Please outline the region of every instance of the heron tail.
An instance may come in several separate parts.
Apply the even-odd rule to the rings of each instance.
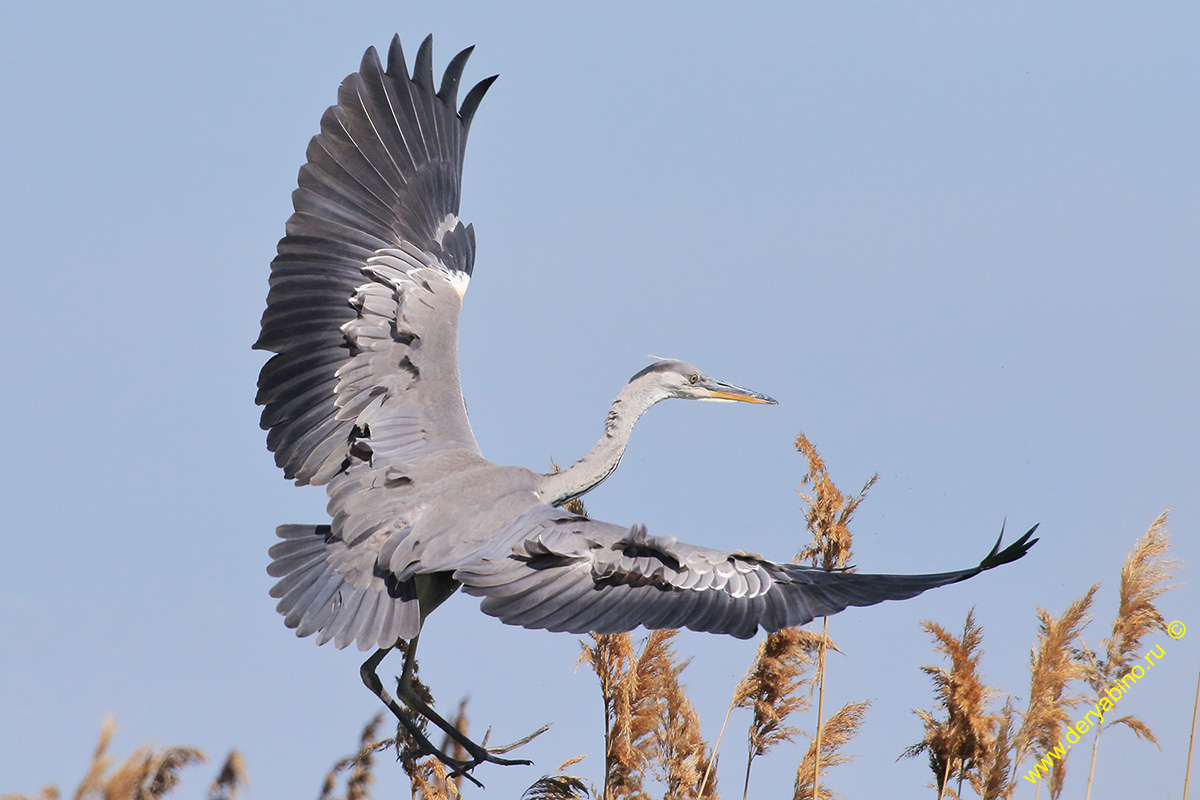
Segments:
[[[348,548],[333,534],[329,525],[282,525],[276,531],[281,540],[270,548],[271,563],[267,573],[279,579],[269,593],[280,600],[276,608],[285,618],[285,624],[303,638],[316,633],[318,645],[331,641],[341,650],[354,641],[360,650],[392,647],[399,639],[410,639],[419,632],[421,620],[415,583],[375,575],[368,569],[363,580],[363,571],[350,568]]]

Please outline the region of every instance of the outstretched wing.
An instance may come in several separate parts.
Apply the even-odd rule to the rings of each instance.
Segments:
[[[649,535],[643,527],[624,528],[541,506],[516,521],[497,545],[460,566],[453,574],[467,593],[482,597],[481,610],[509,624],[575,633],[612,633],[628,631],[640,625],[649,628],[685,628],[749,638],[761,627],[770,632],[837,613],[849,606],[869,606],[883,601],[909,598],[934,587],[962,581],[1023,556],[1037,540],[1031,538],[1035,527],[1002,551],[999,542],[977,566],[965,570],[925,575],[885,575],[830,571],[812,567],[774,563],[745,552],[726,553]]]
[[[398,37],[391,43],[385,72],[373,47],[366,52],[359,71],[343,80],[336,103],[322,116],[320,133],[311,140],[293,199],[295,209],[272,265],[269,295],[256,348],[276,352],[260,372],[256,402],[264,406],[261,422],[278,465],[299,484],[324,484],[351,465],[381,452],[408,461],[445,449],[477,450],[461,396],[457,364],[457,322],[462,297],[474,265],[474,230],[458,220],[462,164],[468,130],[475,110],[494,77],[478,83],[458,107],[457,89],[470,49],[462,51],[449,63],[438,89],[434,86],[430,37],[421,43],[410,78]]]

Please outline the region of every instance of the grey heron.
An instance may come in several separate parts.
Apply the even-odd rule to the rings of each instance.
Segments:
[[[671,398],[775,403],[769,396],[715,379],[688,363],[661,359],[634,375],[611,404],[598,445],[568,468],[551,474],[486,461],[473,437],[459,383],[456,326],[474,262],[475,230],[458,218],[463,159],[470,122],[495,76],[476,84],[458,104],[457,92],[470,47],[453,58],[435,86],[430,37],[419,46],[410,74],[397,36],[384,67],[373,47],[343,83],[307,149],[284,238],[279,242],[257,348],[272,352],[257,381],[262,424],[277,464],[295,483],[327,486],[329,524],[281,525],[268,569],[281,615],[298,636],[375,651],[362,666],[362,679],[426,749],[462,775],[483,762],[528,763],[499,757],[508,750],[470,741],[414,695],[410,676],[416,642],[426,617],[459,588],[481,600],[481,610],[509,624],[578,634],[623,632],[638,628],[686,628],[745,638],[880,601],[907,598],[1016,560],[1032,546],[1033,529],[1003,550],[998,542],[978,566],[925,576],[862,574],[773,562],[753,553],[705,548],[571,513],[562,506],[595,487],[618,466],[636,420],[655,403]],[[384,688],[375,671],[387,652],[407,642],[397,701]],[[454,759],[425,739],[415,717],[426,718],[466,748],[466,759]]]

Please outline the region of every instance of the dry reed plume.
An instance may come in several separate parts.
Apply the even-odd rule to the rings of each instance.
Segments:
[[[236,800],[239,788],[247,783],[247,772],[245,762],[241,753],[236,750],[231,750],[209,788],[208,800]]]
[[[592,634],[592,647],[581,642],[582,653],[580,658],[589,664],[599,678],[605,723],[605,765],[604,798],[647,798],[641,788],[649,757],[648,748],[652,743],[653,722],[651,705],[661,701],[647,692],[638,667],[638,657],[629,634]]]
[[[1167,528],[1168,512],[1164,511],[1155,520],[1126,557],[1121,569],[1118,611],[1108,638],[1100,642],[1103,654],[1092,651],[1085,646],[1076,651],[1076,655],[1097,701],[1108,687],[1125,675],[1139,657],[1143,638],[1153,630],[1166,631],[1166,623],[1155,602],[1163,593],[1175,586],[1169,582],[1180,565],[1179,561],[1167,555],[1170,543]],[[1090,798],[1100,734],[1105,729],[1114,725],[1125,725],[1139,738],[1159,744],[1151,729],[1139,717],[1127,715],[1096,726],[1085,798]]]
[[[156,800],[170,793],[179,784],[179,772],[188,765],[207,761],[207,755],[199,749],[191,747],[176,747],[154,748],[148,745],[140,747],[110,772],[114,762],[107,753],[116,729],[115,720],[110,716],[103,723],[99,740],[86,774],[73,795],[74,800]],[[244,763],[237,751],[231,751],[210,788],[209,798],[235,800],[238,787],[246,782]],[[36,798],[20,795],[5,795],[1,800],[57,800],[62,795],[56,786],[46,786]]]
[[[1069,710],[1085,701],[1082,695],[1067,693],[1067,686],[1085,676],[1084,670],[1072,655],[1075,643],[1090,620],[1088,613],[1100,584],[1095,584],[1081,597],[1074,601],[1062,615],[1055,620],[1046,609],[1038,608],[1039,630],[1036,648],[1031,651],[1030,660],[1031,680],[1027,708],[1012,743],[1009,774],[1004,785],[1004,793],[994,796],[1007,797],[1012,795],[1022,765],[1029,756],[1047,753],[1058,744],[1064,726],[1070,722]],[[1065,756],[1054,763],[1049,782],[1051,797],[1056,798],[1061,791],[1066,772]]]
[[[606,753],[604,797],[649,800],[644,780],[649,774],[666,784],[665,800],[716,797],[715,756],[700,735],[698,719],[678,679],[685,665],[676,663],[671,647],[675,631],[652,631],[639,655],[629,634],[593,635],[591,646],[584,644],[582,657],[599,677],[604,708]],[[735,691],[732,706],[751,709],[745,788],[747,793],[753,761],[781,742],[794,741],[800,729],[788,724],[790,715],[809,708],[816,678],[810,674],[832,644],[826,635],[794,628],[769,634],[760,646],[754,663]],[[857,496],[843,495],[836,487],[814,446],[801,434],[795,444],[810,464],[801,486],[813,486],[812,497],[801,493],[810,506],[805,518],[814,540],[798,557],[825,568],[843,569],[852,552],[848,522],[877,478],[872,477]],[[827,744],[822,742],[821,719],[804,766],[802,784],[810,795],[828,797],[817,785],[825,757],[832,766],[848,760],[838,752],[857,730],[867,703],[852,703],[837,713],[837,732]],[[587,514],[581,503],[566,506],[574,513]]]
[[[815,663],[817,650],[824,639],[821,635],[799,628],[786,628],[769,635],[760,644],[751,670],[736,687],[734,700],[736,706],[753,710],[753,718],[748,737],[751,758],[763,755],[780,742],[793,742],[800,729],[784,724],[792,713],[809,708],[815,676],[806,675]]]
[[[1016,713],[1011,696],[1006,701],[1000,713],[992,717],[989,739],[981,754],[979,763],[969,776],[973,790],[984,800],[1000,800],[1011,797],[1016,785],[1011,774],[1015,734],[1014,729]]]
[[[771,633],[760,643],[755,660],[747,674],[735,689],[734,706],[751,709],[753,713],[748,735],[748,749],[743,798],[747,795],[751,770],[754,759],[767,753],[780,742],[793,742],[801,730],[785,723],[790,715],[809,708],[816,677],[812,672],[818,659],[820,647],[825,640],[822,635],[794,627]]]
[[[588,786],[580,777],[565,773],[568,768],[583,760],[584,756],[575,756],[560,765],[554,775],[545,775],[529,787],[522,795],[522,800],[586,800],[594,795],[594,791],[590,791]]]
[[[453,739],[447,734],[443,739],[440,749],[460,761],[466,760],[467,754],[466,750],[461,743]],[[453,724],[456,730],[466,736],[469,732],[469,723],[466,713],[467,699],[463,698],[460,702]],[[463,777],[460,773],[452,779],[456,788],[460,790],[463,782]]]
[[[848,702],[825,722],[822,740],[813,739],[797,771],[793,800],[824,800],[835,796],[832,791],[817,783],[818,769],[826,769],[850,762],[855,758],[842,754],[841,749],[857,734],[871,701]],[[819,746],[822,752],[817,752]]]
[[[383,716],[380,712],[368,721],[361,732],[358,752],[340,759],[326,774],[318,800],[334,800],[338,796],[334,794],[339,776],[349,768],[345,792],[340,796],[344,800],[364,800],[370,797],[370,787],[374,781],[372,773],[375,753],[395,744],[395,738],[381,741],[376,739],[378,729],[382,722]]]
[[[658,758],[654,765],[655,774],[667,785],[663,800],[718,800],[715,771],[717,760],[715,749],[708,746],[701,734],[698,716],[678,679],[688,662],[677,662],[670,644],[676,632],[669,631],[670,636],[666,643],[666,661],[669,671],[662,679],[663,701],[659,728],[656,732]]]
[[[666,730],[664,735],[671,746],[664,750],[664,763],[667,773],[667,789],[663,800],[716,800],[719,796],[715,771],[719,759],[714,748],[709,748],[701,735],[698,715],[679,687],[675,687],[674,691],[668,695],[669,711]]]
[[[843,569],[852,555],[852,535],[848,526],[851,518],[879,477],[875,473],[855,496],[844,494],[838,489],[830,477],[825,463],[810,440],[802,432],[795,440],[795,447],[807,460],[809,468],[801,482],[801,487],[812,485],[812,495],[799,492],[809,507],[805,515],[807,527],[813,535],[813,542],[798,553],[796,563],[806,561],[825,569]]]
[[[1166,556],[1170,545],[1167,527],[1168,512],[1164,511],[1156,519],[1126,557],[1121,569],[1118,611],[1109,638],[1101,642],[1105,649],[1105,656],[1099,663],[1103,671],[1113,675],[1122,674],[1138,659],[1142,639],[1154,629],[1166,632],[1166,623],[1155,602],[1163,593],[1176,586],[1168,583],[1180,565],[1179,560]],[[1089,681],[1098,691],[1104,687],[1092,681],[1105,676],[1089,672]]]
[[[602,796],[606,800],[622,798],[650,799],[643,782],[649,774],[666,784],[665,800],[688,800],[717,797],[713,768],[714,755],[700,734],[698,718],[678,679],[687,663],[677,663],[671,644],[677,632],[673,630],[651,630],[641,653],[636,652],[629,634],[592,635],[593,646],[583,643],[581,659],[589,664],[600,680],[605,719],[605,783]]]
[[[381,740],[375,739],[383,718],[382,713],[374,716],[362,729],[358,751],[336,762],[325,777],[319,800],[370,800],[373,782],[374,754],[385,749],[394,748],[410,782],[412,800],[460,800],[461,777],[451,777],[442,763],[434,757],[422,755],[418,745],[405,728],[398,726],[396,736]],[[454,723],[458,730],[467,733],[467,720],[463,700]],[[335,795],[339,779],[347,770],[345,792]],[[444,752],[449,752],[450,742],[446,740],[441,747]],[[419,689],[428,697],[428,688],[421,684]]]
[[[958,776],[958,788],[955,794],[960,794],[963,780],[978,772],[987,758],[987,749],[992,743],[992,730],[996,720],[987,713],[988,702],[997,692],[984,684],[979,669],[979,663],[982,656],[982,629],[976,622],[973,609],[967,615],[961,637],[957,638],[935,623],[926,621],[921,626],[935,638],[937,649],[951,660],[951,669],[925,665],[921,670],[932,678],[938,704],[947,717],[939,720],[933,711],[913,709],[924,723],[925,735],[921,741],[905,750],[901,757],[914,757],[925,752],[936,779],[939,800],[944,796],[951,778]]]
[[[576,776],[562,775],[545,776],[533,784],[522,796],[522,800],[576,800],[589,797],[588,788],[584,781]]]

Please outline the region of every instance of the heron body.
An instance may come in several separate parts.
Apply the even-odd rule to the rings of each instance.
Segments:
[[[293,197],[295,211],[279,244],[257,347],[274,353],[261,371],[257,400],[276,462],[295,483],[327,486],[329,524],[280,526],[268,572],[279,579],[271,591],[288,627],[319,642],[377,651],[363,666],[363,679],[413,732],[412,713],[453,729],[404,687],[410,675],[410,647],[397,705],[374,675],[379,661],[394,645],[417,639],[426,616],[458,588],[480,599],[482,610],[509,624],[575,633],[682,627],[742,637],[796,625],[855,606],[906,598],[1015,560],[1032,546],[1031,531],[1002,551],[997,544],[983,561],[968,569],[924,575],[872,575],[777,563],[750,553],[705,548],[573,514],[562,505],[594,488],[618,466],[637,419],[657,402],[674,398],[774,404],[768,396],[717,380],[683,361],[661,360],[636,373],[613,401],[596,447],[564,471],[549,474],[491,463],[480,453],[468,421],[457,365],[457,321],[475,261],[475,231],[458,218],[463,155],[471,120],[494,76],[474,86],[459,105],[458,86],[470,49],[456,55],[435,87],[430,37],[421,44],[410,75],[398,37],[391,43],[386,70],[372,47],[344,82],[309,146]],[[511,763],[453,731],[471,757],[458,762],[420,738],[422,745],[463,773],[484,760]]]

